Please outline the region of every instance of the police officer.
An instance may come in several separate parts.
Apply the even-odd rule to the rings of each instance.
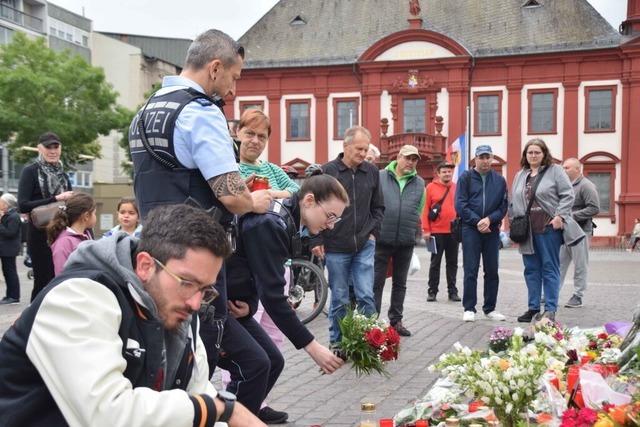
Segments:
[[[240,232],[237,251],[233,261],[228,265],[230,311],[234,319],[229,318],[228,325],[232,332],[233,339],[242,343],[236,345],[246,351],[227,352],[225,337],[222,343],[224,353],[217,364],[231,373],[231,381],[227,390],[237,394],[238,399],[267,423],[264,409],[259,411],[260,405],[274,385],[284,366],[284,359],[277,348],[253,317],[259,300],[275,324],[298,350],[304,348],[324,373],[332,373],[343,364],[342,360],[318,342],[297,317],[285,294],[285,262],[298,255],[301,249],[301,236],[318,233],[326,229],[331,229],[339,220],[349,200],[347,193],[336,179],[327,175],[319,175],[306,179],[300,191],[288,199],[274,201],[266,214],[259,215],[251,214],[243,216],[239,225]],[[256,354],[263,354],[260,360],[248,360]],[[285,422],[286,413],[270,410],[285,415],[277,422]],[[247,271],[248,266],[250,273],[240,280],[243,271]],[[276,422],[274,418],[268,420],[271,424]],[[238,366],[244,367],[240,373]]]
[[[162,88],[149,99],[132,121],[129,131],[129,142],[134,168],[134,188],[142,218],[155,206],[185,203],[198,206],[210,212],[225,228],[230,229],[234,214],[266,211],[272,199],[267,190],[250,193],[245,182],[240,176],[234,155],[232,142],[224,115],[217,99],[234,95],[236,82],[240,77],[244,56],[244,48],[226,34],[217,30],[209,30],[196,37],[189,48],[182,73],[178,76],[168,76],[163,79]],[[215,367],[224,322],[226,318],[226,291],[222,272],[217,285],[221,296],[215,302],[215,321],[203,317],[201,334],[207,348],[210,366]]]

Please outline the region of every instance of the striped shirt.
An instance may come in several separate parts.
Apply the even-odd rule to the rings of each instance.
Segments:
[[[247,178],[252,174],[267,177],[270,185],[272,189],[280,191],[285,190],[293,194],[299,191],[300,187],[278,166],[272,163],[260,160],[258,165],[252,165],[240,162],[238,165],[240,174],[243,178]]]

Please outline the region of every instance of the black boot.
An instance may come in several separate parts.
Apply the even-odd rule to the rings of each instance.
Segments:
[[[540,313],[540,311],[538,310],[527,310],[525,313],[517,318],[517,321],[523,323],[529,323],[533,320],[536,315]]]

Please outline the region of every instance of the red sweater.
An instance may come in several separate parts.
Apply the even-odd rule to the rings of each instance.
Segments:
[[[421,220],[423,233],[451,233],[450,222],[457,217],[454,204],[456,185],[452,182],[447,186],[438,180],[434,180],[426,186],[426,192],[425,207],[422,214]],[[431,209],[445,194],[447,187],[450,187],[449,192],[442,203],[442,208],[437,219],[433,222],[429,220],[428,214]]]

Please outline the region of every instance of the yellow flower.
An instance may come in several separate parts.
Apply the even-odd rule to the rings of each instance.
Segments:
[[[605,415],[603,414],[599,414],[599,418],[594,425],[594,427],[614,427],[614,424],[612,420]]]

